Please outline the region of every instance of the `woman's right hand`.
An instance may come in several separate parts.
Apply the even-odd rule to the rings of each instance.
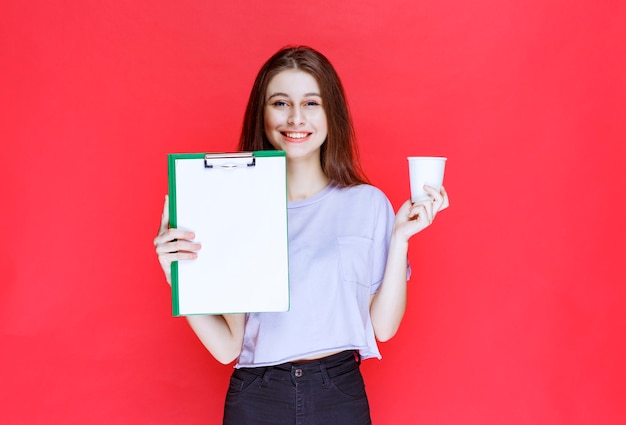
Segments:
[[[165,195],[165,199],[159,232],[154,241],[158,258],[166,278],[167,282],[171,285],[171,262],[181,260],[191,260],[197,258],[197,251],[201,249],[201,244],[193,241],[195,235],[193,232],[169,227],[169,198]]]

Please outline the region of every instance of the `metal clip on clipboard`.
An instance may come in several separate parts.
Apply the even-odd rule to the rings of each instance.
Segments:
[[[227,169],[255,167],[255,158],[253,152],[236,152],[234,153],[213,153],[205,154],[204,161],[205,168],[220,168]]]

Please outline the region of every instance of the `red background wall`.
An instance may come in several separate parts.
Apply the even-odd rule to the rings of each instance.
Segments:
[[[446,182],[452,207],[412,243],[410,258],[414,268],[408,312],[397,337],[382,346],[384,360],[363,363],[376,424],[621,424],[626,422],[624,223],[625,189],[626,12],[624,2],[581,0],[372,1],[240,2],[83,0],[63,2],[3,2],[0,14],[1,265],[0,304],[0,416],[5,424],[196,424],[219,423],[230,367],[219,365],[201,346],[183,319],[170,317],[169,292],[152,249],[166,187],[166,153],[234,149],[247,96],[257,70],[270,53],[287,44],[308,44],[326,53],[342,75],[353,112],[366,171],[397,207],[408,197],[407,155],[448,155]]]

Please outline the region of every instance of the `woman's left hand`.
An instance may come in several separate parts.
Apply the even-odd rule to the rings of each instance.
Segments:
[[[438,212],[442,211],[449,206],[449,201],[447,193],[444,187],[439,191],[427,185],[423,188],[429,195],[428,199],[414,203],[409,199],[401,206],[396,216],[394,227],[394,232],[408,241],[409,238],[432,224]]]

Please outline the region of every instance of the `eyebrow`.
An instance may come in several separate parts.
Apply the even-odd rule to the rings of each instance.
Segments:
[[[266,99],[268,100],[272,99],[274,97],[290,97],[288,94],[280,92],[277,92],[272,94]],[[313,92],[309,93],[306,93],[305,92],[304,97],[309,97],[313,96],[320,97],[321,99],[321,95],[318,93]]]

